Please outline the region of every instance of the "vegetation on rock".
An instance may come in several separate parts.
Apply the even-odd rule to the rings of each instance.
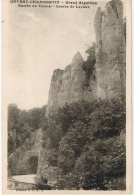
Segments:
[[[93,46],[91,46],[87,49],[85,53],[87,53],[87,60],[83,62],[83,63],[82,67],[85,72],[86,76],[85,82],[84,83],[84,87],[89,87],[90,83],[89,80],[91,76],[92,76],[95,81],[95,74],[94,76],[93,72],[95,69],[96,58],[95,55],[95,48],[96,46],[94,42],[92,45]]]

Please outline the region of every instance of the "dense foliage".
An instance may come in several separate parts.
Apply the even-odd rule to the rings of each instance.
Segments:
[[[83,101],[78,102],[67,105],[50,114],[47,120],[46,118],[43,126],[42,127],[44,130],[43,147],[51,151],[51,155],[47,157],[49,162],[49,166],[57,166],[61,171],[61,176],[58,181],[57,185],[59,189],[79,189],[81,188],[86,190],[93,189],[107,190],[108,189],[116,189],[121,190],[125,189],[126,160],[125,141],[125,103],[118,100],[114,100],[108,101],[95,101],[90,103]]]
[[[23,173],[27,174],[28,168],[32,173],[35,162],[33,165],[33,159],[29,159],[29,167],[24,167],[20,164],[18,167],[18,161],[20,154],[20,148],[24,151],[30,150],[30,147],[34,146],[35,129],[42,128],[44,133],[42,145],[44,149],[49,151],[45,157],[50,167],[54,167],[58,170],[60,175],[56,185],[58,189],[81,189],[88,190],[92,189],[105,190],[125,190],[126,160],[125,128],[126,120],[125,102],[117,100],[103,100],[98,101],[96,100],[92,102],[81,101],[70,104],[67,104],[55,111],[51,112],[46,119],[45,113],[46,107],[33,109],[28,111],[18,109],[16,105],[9,105],[8,110],[8,144],[9,160],[8,167],[12,174]],[[43,177],[37,183],[37,189],[49,189],[50,187],[44,182]],[[27,139],[30,135],[34,139]],[[36,174],[36,169],[34,171]]]
[[[40,128],[44,118],[46,107],[46,106],[41,107],[43,108],[35,108],[28,111],[24,110],[20,110],[15,104],[10,104],[8,107],[8,155],[9,155],[22,145],[31,134],[33,132],[39,128]]]

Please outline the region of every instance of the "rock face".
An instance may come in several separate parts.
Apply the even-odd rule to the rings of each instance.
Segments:
[[[102,13],[101,8],[98,8],[95,18],[94,24],[96,37],[96,65],[95,70],[96,68],[97,88],[98,88],[97,93],[97,97],[99,98],[106,99],[119,97],[120,99],[124,93],[125,95],[125,72],[126,58],[126,54],[125,37],[123,25],[123,5],[121,1],[119,0],[113,0],[106,4],[105,12],[104,10]]]
[[[9,155],[9,160],[8,175],[15,175],[32,174],[36,174],[40,162],[41,156],[41,149],[42,149],[41,145],[43,134],[43,133],[42,129],[39,129],[34,132],[32,132],[29,138],[27,138],[23,145],[15,150],[15,152],[11,153],[10,157]]]
[[[55,109],[58,107],[62,107],[66,102],[69,103],[75,102],[79,100],[86,100],[88,101],[95,98],[95,81],[93,78],[94,72],[89,79],[90,87],[86,87],[85,84],[86,78],[86,74],[83,68],[83,65],[84,61],[80,53],[78,52],[74,57],[71,64],[66,67],[64,71],[59,69],[54,71],[51,81],[51,85],[50,88],[48,101],[47,108],[47,114],[48,114],[50,110]]]
[[[64,71],[62,70],[55,70],[52,78],[51,83],[48,101],[47,110],[47,116],[49,111],[58,107],[62,107],[66,102],[69,103],[80,100],[92,101],[90,100],[94,99],[98,99],[121,98],[125,93],[125,75],[126,53],[125,38],[123,20],[123,3],[119,0],[113,0],[106,4],[105,12],[104,10],[102,13],[101,8],[98,8],[94,21],[94,25],[96,38],[96,63],[93,71],[88,81],[88,87],[85,87],[86,76],[85,72],[82,67],[84,61],[79,51],[74,57],[71,64],[66,67]]]

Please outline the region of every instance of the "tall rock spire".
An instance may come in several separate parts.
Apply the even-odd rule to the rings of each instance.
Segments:
[[[112,98],[121,97],[124,93],[125,95],[125,70],[126,58],[125,60],[126,55],[125,38],[123,24],[123,3],[119,0],[113,0],[108,3],[107,4],[104,12],[101,12],[100,7],[98,10],[96,14],[94,23],[96,38],[96,72],[98,93],[98,97],[101,98]]]

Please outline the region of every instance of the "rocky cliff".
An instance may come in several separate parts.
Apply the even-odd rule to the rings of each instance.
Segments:
[[[98,8],[94,21],[94,25],[96,38],[96,63],[90,76],[88,80],[88,87],[85,87],[86,78],[86,74],[82,67],[83,67],[84,60],[79,52],[75,55],[73,59],[71,64],[66,67],[64,71],[59,69],[54,71],[51,81],[51,83],[48,100],[47,111],[47,115],[51,109],[55,109],[58,107],[62,107],[66,102],[69,103],[80,100],[90,101],[98,98],[102,99],[117,98],[122,98],[122,95],[125,94],[125,67],[126,61],[125,57],[126,55],[125,38],[123,20],[123,3],[119,0],[113,0],[106,4],[105,11],[101,11],[101,8]]]
[[[90,85],[85,86],[86,80],[86,73],[84,69],[83,68],[84,61],[80,53],[78,52],[76,53],[74,57],[71,64],[66,67],[64,71],[59,69],[54,71],[51,81],[51,83],[48,100],[47,109],[47,115],[51,109],[55,109],[58,107],[62,107],[67,101],[67,103],[71,103],[79,100],[83,100],[90,101],[95,98],[96,94],[95,96],[96,89],[95,88],[96,82],[93,77],[94,73],[93,71],[91,75],[88,80],[88,81]]]
[[[106,4],[105,12],[104,10],[102,13],[101,8],[98,8],[95,18],[94,24],[96,37],[96,65],[95,70],[96,68],[97,88],[97,97],[105,99],[106,98],[113,98],[120,97],[125,94],[125,72],[126,58],[126,54],[125,37],[123,25],[123,3],[119,0],[113,0]]]
[[[41,158],[41,149],[42,149],[41,145],[43,134],[42,129],[39,129],[31,133],[30,137],[26,139],[26,140],[23,145],[16,149],[15,152],[11,153],[11,154],[8,159],[8,174],[9,176],[12,175],[31,174],[35,174],[37,173],[37,169]]]

